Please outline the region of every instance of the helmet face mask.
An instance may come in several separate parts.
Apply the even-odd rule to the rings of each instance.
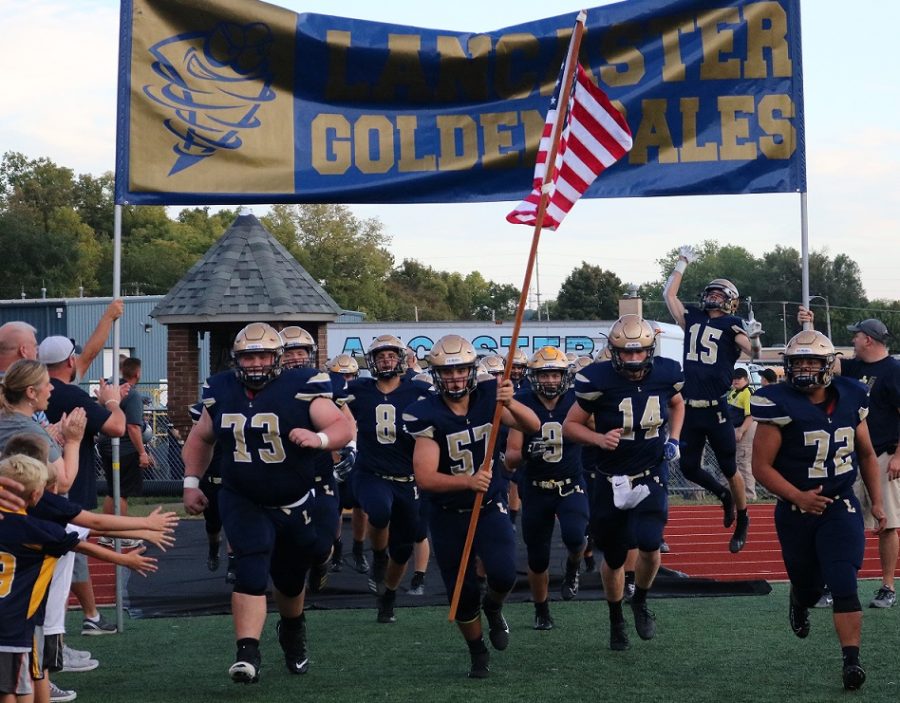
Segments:
[[[549,400],[562,394],[568,389],[571,376],[568,357],[556,347],[546,346],[535,352],[528,363],[527,376],[535,392]]]
[[[528,357],[524,350],[518,347],[513,354],[513,359],[510,374],[510,379],[517,384],[524,378],[528,364]]]
[[[799,391],[810,393],[819,388],[826,388],[832,382],[835,357],[834,346],[824,334],[810,329],[799,333],[789,341],[785,348],[784,357],[785,378],[789,384]]]
[[[232,348],[232,357],[234,361],[234,371],[241,383],[252,390],[260,390],[281,374],[280,360],[283,350],[281,338],[276,330],[266,323],[251,323],[245,327],[236,335]]]
[[[608,335],[608,347],[611,362],[615,370],[622,375],[633,380],[639,380],[646,376],[651,370],[655,348],[656,333],[650,325],[638,315],[629,314],[621,317],[613,324]]]
[[[284,348],[282,356],[282,367],[287,368],[305,368],[313,365],[317,346],[311,334],[299,326],[288,326],[279,332]]]
[[[358,363],[350,354],[339,354],[330,361],[328,365],[329,371],[343,375],[346,380],[355,380],[359,375],[359,368]]]
[[[700,301],[702,309],[707,310],[720,310],[727,314],[732,314],[736,312],[739,302],[739,294],[737,288],[728,279],[713,279],[706,287],[700,297]]]
[[[471,343],[458,335],[451,334],[440,338],[435,344],[427,356],[428,361],[433,372],[434,384],[438,391],[452,400],[460,400],[473,391],[477,385],[477,368],[478,362],[477,355]]]
[[[366,359],[369,371],[375,379],[387,379],[401,375],[405,372],[405,366],[406,348],[399,339],[391,335],[379,335],[370,345],[366,353]]]

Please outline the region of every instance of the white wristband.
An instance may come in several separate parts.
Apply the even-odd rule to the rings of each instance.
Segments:
[[[185,476],[183,480],[183,489],[199,489],[200,483],[200,478],[195,476]]]
[[[347,448],[355,450],[357,449],[357,444],[356,440],[351,440],[344,446]]]
[[[675,266],[674,271],[678,272],[683,274],[687,267],[687,262],[683,258],[679,258]]]
[[[321,443],[320,449],[326,449],[329,443],[329,439],[327,435],[323,432],[317,432],[316,435],[320,439]]]

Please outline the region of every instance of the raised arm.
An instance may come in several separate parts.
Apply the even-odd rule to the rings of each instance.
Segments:
[[[82,352],[76,359],[76,376],[79,380],[84,377],[93,361],[103,349],[114,321],[120,318],[124,311],[124,302],[120,299],[114,299],[107,308],[94,331],[85,343]]]
[[[697,256],[692,247],[685,245],[680,248],[678,260],[663,289],[663,295],[667,308],[675,321],[683,330],[685,326],[685,307],[678,298],[678,293],[684,273],[688,264],[695,260]]]

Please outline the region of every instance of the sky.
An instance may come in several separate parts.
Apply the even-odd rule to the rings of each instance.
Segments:
[[[868,299],[900,299],[900,277],[896,273],[900,234],[900,120],[900,93],[897,82],[896,28],[900,25],[900,4],[873,0],[804,0],[802,4],[803,60],[806,122],[809,248],[848,256],[859,264]],[[0,0],[2,90],[0,94],[0,151],[20,151],[30,158],[46,157],[77,172],[99,175],[114,168],[119,2],[112,0]],[[742,246],[759,257],[779,244],[801,248],[800,197],[796,194],[581,200],[557,232],[541,236],[538,278],[542,300],[553,299],[566,276],[583,261],[616,273],[623,282],[638,284],[660,278],[659,259],[677,246],[710,240]],[[532,229],[504,222],[511,203],[440,205],[351,205],[356,216],[379,218],[392,241],[390,248],[398,264],[407,257],[438,269],[466,274],[477,269],[488,279],[521,287]],[[319,12],[376,21],[461,31],[488,31],[581,9],[571,0],[515,0],[436,2],[401,0],[379,3],[368,0],[276,0],[275,4],[297,12]],[[766,291],[741,291],[762,302]]]

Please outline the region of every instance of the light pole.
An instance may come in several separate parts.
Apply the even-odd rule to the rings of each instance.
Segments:
[[[829,301],[827,297],[819,295],[813,295],[809,297],[810,303],[812,300],[817,298],[822,300],[825,304],[826,314],[826,323],[827,335],[830,340],[832,338],[831,329],[831,325],[830,310]]]

